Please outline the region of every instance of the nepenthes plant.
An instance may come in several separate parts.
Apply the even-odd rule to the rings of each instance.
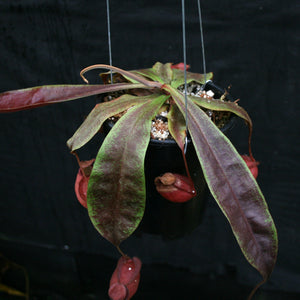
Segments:
[[[252,121],[247,112],[237,102],[227,101],[225,96],[215,100],[214,96],[204,97],[186,94],[178,88],[185,83],[184,69],[170,63],[163,64],[158,62],[151,68],[130,71],[126,71],[113,66],[99,64],[81,70],[81,77],[88,83],[84,75],[87,71],[97,68],[113,72],[113,83],[109,78],[109,73],[102,73],[103,84],[63,85],[48,85],[0,93],[0,112],[13,112],[100,94],[114,94],[117,95],[108,101],[98,103],[73,135],[66,143],[73,154],[92,139],[108,119],[117,115],[118,119],[105,138],[95,158],[88,163],[81,162],[77,155],[81,176],[78,180],[77,195],[87,208],[91,221],[100,234],[120,250],[120,244],[136,230],[144,215],[146,194],[144,167],[145,154],[150,140],[150,134],[152,121],[162,108],[167,111],[168,128],[172,137],[176,142],[185,160],[185,143],[188,135],[194,147],[210,192],[228,221],[240,248],[248,262],[262,275],[263,281],[251,292],[250,299],[258,287],[268,279],[275,265],[278,245],[276,229],[264,197],[254,177],[245,161],[251,162],[257,166],[251,150]],[[245,159],[237,151],[230,141],[220,130],[207,113],[207,110],[215,112],[227,112],[243,119],[248,125],[249,156]],[[186,72],[186,83],[195,82],[205,86],[204,76],[198,73]],[[188,180],[183,185],[186,193],[192,186],[186,162],[186,174],[174,175],[181,180],[184,175]],[[212,73],[207,73],[205,78],[212,79]],[[192,190],[185,201],[194,196]],[[185,123],[188,116],[188,131]]]

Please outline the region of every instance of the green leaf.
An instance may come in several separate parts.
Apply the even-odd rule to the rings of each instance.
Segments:
[[[93,138],[93,137],[100,129],[104,121],[110,117],[118,114],[125,111],[131,107],[138,104],[143,103],[149,100],[157,98],[159,94],[155,94],[147,96],[140,96],[138,97],[133,95],[125,94],[120,97],[110,101],[97,104],[74,134],[67,142],[68,147],[73,151],[74,151],[80,148]]]
[[[225,100],[217,99],[209,99],[200,97],[192,96],[188,96],[188,98],[192,100],[194,103],[203,108],[208,109],[215,111],[225,111],[233,113],[239,117],[243,119],[244,119],[247,124],[249,132],[248,139],[248,143],[249,153],[252,158],[253,158],[251,147],[251,140],[253,128],[252,121],[246,110],[239,106],[237,102],[223,101]]]
[[[183,115],[176,104],[174,104],[176,103],[172,104],[169,112],[167,116],[168,118],[168,128],[172,136],[177,143],[181,150],[183,151],[184,149],[186,134],[186,123]]]
[[[188,117],[189,131],[193,141],[197,155],[203,170],[207,183],[212,194],[222,211],[228,220],[239,245],[244,255],[250,264],[259,271],[265,280],[269,277],[274,267],[276,260],[278,247],[277,232],[263,195],[256,181],[249,170],[247,166],[229,140],[211,121],[204,111],[203,111],[188,97]],[[169,92],[180,109],[183,114],[185,108],[184,95],[170,86],[165,86],[164,89]]]
[[[99,94],[104,93],[129,89],[146,88],[144,84],[138,83],[139,84],[125,83],[117,83],[119,84],[99,85],[48,85],[24,89],[9,91],[0,94],[0,112],[12,112],[39,107],[51,104],[63,102]]]
[[[131,71],[133,73],[141,75],[154,81],[159,82],[162,84],[170,83],[172,81],[173,75],[173,71],[171,67],[172,64],[170,63],[163,64],[159,62],[158,62],[151,68],[143,69]]]
[[[171,86],[175,88],[177,88],[185,83],[184,72],[183,70],[177,69],[173,69],[173,79],[171,83]],[[203,84],[205,83],[205,79],[203,74],[188,72],[187,73],[187,83],[194,81],[198,83]],[[206,74],[206,80],[210,80],[213,78],[213,74],[214,73],[210,72]]]
[[[164,82],[160,76],[155,72],[153,68],[147,68],[149,69],[144,69],[136,70],[132,71],[133,73],[141,75],[145,77],[146,78],[152,79],[153,81],[160,82],[162,84],[164,84]]]
[[[235,102],[225,101],[223,101],[219,99],[211,99],[193,96],[188,96],[194,103],[203,108],[212,110],[217,111],[226,111],[231,112],[243,119],[245,120],[252,132],[252,122],[250,117],[246,111],[245,109],[244,109]]]
[[[145,191],[144,160],[146,151],[150,138],[150,132],[152,119],[162,105],[170,96],[162,95],[155,99],[136,106],[132,108],[123,116],[119,120],[114,126],[105,139],[97,155],[93,168],[89,182],[87,197],[87,202],[89,215],[92,222],[101,235],[113,244],[117,246],[125,239],[132,234],[142,219],[145,207]]]
[[[172,80],[173,76],[173,71],[171,67],[172,65],[172,63],[169,63],[163,64],[159,62],[157,62],[153,67],[154,72],[162,79],[163,83],[168,84],[170,84]]]

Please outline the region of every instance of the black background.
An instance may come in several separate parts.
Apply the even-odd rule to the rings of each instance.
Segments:
[[[95,103],[94,97],[12,114],[0,114],[0,182],[1,186],[0,213],[0,253],[25,266],[29,271],[35,297],[50,295],[56,299],[76,299],[72,292],[84,295],[82,299],[107,299],[106,292],[109,278],[119,255],[115,249],[96,232],[89,220],[86,212],[76,201],[73,186],[77,170],[75,158],[70,155],[65,143],[81,123]],[[258,181],[267,200],[279,233],[279,249],[278,262],[270,280],[261,291],[274,291],[273,299],[294,299],[292,295],[275,298],[279,291],[300,293],[300,245],[299,222],[300,218],[299,103],[296,85],[300,69],[298,57],[299,37],[299,3],[295,0],[284,1],[276,0],[246,1],[234,0],[202,1],[202,9],[207,71],[214,71],[214,81],[224,87],[232,85],[231,92],[250,115],[254,124],[253,145],[254,156],[260,161]],[[45,84],[82,83],[79,73],[82,68],[95,63],[109,63],[105,1],[22,0],[16,1],[0,1],[0,92]],[[252,286],[261,279],[258,274],[246,261],[239,249],[225,218],[211,198],[202,224],[191,234],[182,239],[167,241],[156,235],[131,236],[122,246],[126,254],[140,256],[143,262],[142,283],[136,299],[243,299]],[[181,1],[162,0],[116,1],[110,3],[113,65],[126,69],[150,67],[157,61],[178,63],[183,60],[181,12]],[[203,72],[201,46],[196,1],[186,1],[187,60],[193,72]],[[240,153],[247,152],[247,130],[241,121],[229,135]],[[94,140],[82,153],[83,160],[95,156],[100,141]],[[90,80],[96,82],[97,72],[91,72]],[[223,296],[213,294],[218,290]],[[238,286],[246,286],[240,291]]]

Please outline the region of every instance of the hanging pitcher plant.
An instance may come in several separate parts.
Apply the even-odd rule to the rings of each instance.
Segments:
[[[276,262],[278,242],[276,229],[263,195],[251,171],[258,166],[251,151],[250,143],[252,131],[252,122],[248,114],[237,102],[230,102],[223,98],[219,99],[187,95],[186,102],[184,93],[177,89],[185,83],[184,71],[181,65],[163,64],[158,62],[152,68],[130,71],[126,71],[112,66],[99,64],[87,68],[81,71],[81,77],[88,83],[83,73],[95,68],[112,70],[114,79],[111,83],[109,73],[100,74],[104,84],[64,85],[48,85],[0,93],[0,112],[13,112],[100,94],[114,93],[116,96],[108,101],[98,103],[73,135],[66,143],[73,154],[79,149],[88,143],[99,130],[107,119],[118,115],[118,119],[105,138],[95,159],[85,163],[78,158],[80,170],[77,177],[76,193],[81,202],[87,209],[91,221],[100,234],[119,249],[120,243],[129,237],[135,230],[143,218],[146,194],[144,170],[144,159],[149,142],[152,121],[162,109],[167,110],[168,127],[171,135],[181,150],[186,166],[187,174],[171,174],[171,181],[164,181],[163,176],[155,181],[159,192],[173,199],[188,201],[196,192],[198,186],[194,187],[189,174],[184,152],[187,133],[193,144],[208,186],[212,195],[231,226],[234,235],[246,259],[263,277],[262,284],[268,279]],[[239,154],[230,141],[219,129],[205,111],[228,112],[241,118],[247,123],[249,130],[249,155],[246,159]],[[201,85],[205,84],[203,74],[186,72],[187,83],[195,82]],[[126,297],[126,289],[114,280],[114,294],[119,288]],[[130,288],[128,300],[136,289]],[[212,79],[212,73],[207,73],[205,79]],[[186,114],[188,118],[188,134],[186,130]],[[128,263],[129,258],[118,264]],[[250,299],[260,283],[249,296]],[[250,162],[252,170],[247,168]]]

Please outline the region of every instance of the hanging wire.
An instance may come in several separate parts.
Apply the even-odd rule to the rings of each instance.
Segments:
[[[112,57],[111,42],[111,38],[110,21],[110,13],[109,4],[109,0],[106,0],[107,16],[107,23],[108,39],[109,56],[109,64],[112,65]],[[112,70],[110,70],[110,74],[111,84],[113,83],[113,77]]]
[[[185,19],[185,2],[186,1],[182,0],[182,32],[183,50],[184,70],[184,81],[185,101],[185,109],[186,135],[185,141],[184,152],[186,154],[187,148],[188,138],[187,140],[188,124],[188,119],[187,106],[188,108],[187,101],[187,73],[186,68],[187,64],[186,59],[186,38]]]
[[[205,56],[204,41],[204,37],[202,23],[202,18],[201,9],[200,0],[197,0],[198,6],[198,11],[199,21],[200,31],[201,41],[202,53],[203,69],[204,77],[204,81],[206,84],[206,76],[207,78],[206,71],[206,63]],[[205,84],[202,87],[204,88]]]

